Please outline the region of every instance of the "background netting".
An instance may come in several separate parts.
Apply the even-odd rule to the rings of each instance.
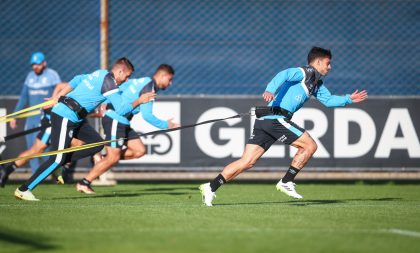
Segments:
[[[351,0],[347,1],[305,0],[282,1],[220,0],[109,0],[109,40],[110,62],[124,55],[132,60],[136,67],[135,77],[150,76],[161,62],[173,65],[176,71],[175,84],[164,94],[243,94],[256,95],[262,93],[267,83],[281,70],[288,67],[305,65],[307,52],[314,45],[331,48],[333,53],[333,69],[324,83],[334,93],[348,93],[358,88],[368,89],[370,95],[420,95],[420,0]],[[1,0],[0,5],[0,64],[3,76],[0,82],[0,95],[18,95],[29,68],[29,57],[35,51],[42,50],[46,55],[49,66],[58,71],[63,80],[68,80],[76,74],[91,72],[99,68],[99,29],[100,1],[82,0],[53,1],[48,0]]]

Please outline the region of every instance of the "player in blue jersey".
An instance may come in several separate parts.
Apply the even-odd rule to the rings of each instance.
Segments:
[[[41,153],[45,151],[49,146],[51,142],[51,123],[51,109],[47,109],[42,111],[42,115],[40,126],[49,126],[40,130],[37,136],[33,145],[28,149],[19,154],[18,157],[23,157]],[[25,165],[30,160],[26,159],[22,159],[6,164],[2,165],[0,169],[0,187],[4,187],[7,181],[10,174],[14,172],[16,168],[19,168]],[[53,172],[53,177],[57,182],[59,184],[63,184],[66,182],[70,181],[71,173],[69,167],[73,167],[75,163],[68,163],[63,166],[63,170],[58,169]],[[56,87],[53,93],[52,97],[55,97],[58,92],[65,87],[66,87],[67,83],[59,83]],[[76,139],[73,139],[71,145],[72,146],[79,146],[83,144],[82,142]],[[97,154],[92,158],[95,160],[99,160],[101,155]],[[89,117],[102,117],[102,115],[90,114]]]
[[[21,153],[20,153],[18,157],[22,157],[36,154],[41,153],[49,146],[50,142],[50,138],[51,126],[43,128],[39,131],[33,144],[30,148]],[[21,159],[23,160],[18,160],[14,162],[2,165],[0,169],[0,187],[4,187],[8,179],[9,175],[15,171],[15,169],[23,166],[29,161],[26,159]],[[42,126],[50,125],[51,109],[47,109],[42,111],[42,117],[39,125]],[[59,91],[65,87],[66,83],[61,83],[56,85],[54,90],[52,96],[55,96]],[[59,184],[63,184],[64,182],[59,172],[54,176]]]
[[[294,178],[307,163],[317,149],[317,145],[308,132],[291,121],[293,114],[302,107],[311,95],[327,107],[337,107],[360,102],[367,98],[367,93],[364,89],[361,93],[357,90],[350,95],[340,96],[332,95],[322,82],[321,78],[327,75],[331,68],[331,60],[332,56],[330,50],[317,47],[313,47],[308,54],[308,66],[297,68],[290,68],[280,72],[271,80],[262,96],[264,100],[269,103],[267,107],[256,108],[256,117],[253,132],[240,159],[226,166],[221,173],[215,179],[208,183],[200,185],[203,203],[208,206],[212,206],[216,190],[223,184],[232,180],[238,175],[248,169],[252,168],[259,158],[269,149],[272,144],[278,140],[288,145],[295,146],[298,150],[291,163],[290,167],[282,179],[277,184],[275,188],[298,200],[303,197],[295,191]]]
[[[124,102],[117,86],[127,80],[134,70],[133,64],[126,58],[119,58],[109,71],[105,70],[98,70],[90,74],[77,76],[63,89],[59,93],[54,99],[58,102],[52,109],[51,118],[51,150],[61,150],[69,147],[73,137],[87,144],[103,141],[100,136],[88,123],[85,118],[90,113],[99,105],[106,100],[110,102],[118,113],[123,114],[127,113],[140,104],[147,102],[155,97],[155,94],[151,92],[143,95],[131,103]],[[69,153],[62,153],[50,156],[48,160],[41,165],[34,175],[15,191],[16,198],[31,201],[38,201],[31,191],[58,167],[70,161],[76,161],[83,158],[97,153],[104,147],[100,146]]]
[[[117,113],[114,107],[110,104],[108,104],[106,113],[102,120],[103,128],[106,136],[106,140],[116,140],[121,139],[121,141],[111,142],[106,147],[106,151],[107,155],[100,161],[94,165],[92,169],[84,179],[77,183],[76,187],[77,191],[89,194],[95,193],[91,186],[91,182],[107,171],[121,159],[127,160],[140,158],[145,154],[146,150],[144,145],[136,132],[130,126],[130,120],[136,113],[141,113],[143,118],[149,123],[158,128],[166,129],[180,126],[170,120],[163,120],[156,117],[153,113],[153,107],[154,101],[150,101],[134,108],[131,112],[124,114]],[[143,94],[151,91],[156,93],[169,87],[172,83],[173,77],[175,73],[173,68],[170,65],[162,64],[156,70],[152,78],[147,77],[136,79],[131,79],[119,87],[123,90],[122,96],[124,100],[130,102],[134,101]],[[127,149],[123,149],[123,145],[126,145]]]
[[[28,73],[23,86],[18,103],[15,108],[15,112],[24,109],[22,108],[33,106],[45,102],[44,99],[51,97],[56,85],[62,82],[56,71],[50,68],[47,68],[47,64],[45,56],[42,52],[34,52],[29,60],[32,67],[32,71]],[[25,130],[34,128],[38,126],[41,119],[41,115],[36,115],[26,119]],[[25,136],[28,149],[33,146],[38,133],[37,132],[29,134]],[[30,165],[33,174],[39,166],[39,159],[35,158],[30,161]],[[13,129],[17,128],[16,120],[12,120],[9,125]]]

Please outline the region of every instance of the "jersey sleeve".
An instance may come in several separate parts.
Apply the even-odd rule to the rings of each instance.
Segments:
[[[21,110],[28,104],[29,98],[28,91],[28,87],[25,82],[25,84],[23,86],[18,103],[16,105],[14,112]]]
[[[116,113],[117,113],[120,115],[124,115],[132,111],[133,109],[132,104],[127,101],[122,99],[122,97],[118,92],[116,93],[112,93],[107,96],[106,97],[108,102],[111,103]]]
[[[291,82],[297,82],[301,81],[304,77],[302,71],[298,68],[289,68],[278,73],[270,82],[267,86],[265,91],[270,93],[275,94],[282,84],[283,84],[288,81]]]
[[[342,96],[332,95],[328,89],[323,85],[320,85],[318,90],[314,95],[318,101],[319,101],[324,105],[327,107],[341,107],[352,103],[352,101],[349,94]]]
[[[153,101],[140,105],[140,111],[144,120],[150,124],[160,129],[167,129],[168,127],[168,122],[165,120],[160,119],[156,117],[153,113]]]

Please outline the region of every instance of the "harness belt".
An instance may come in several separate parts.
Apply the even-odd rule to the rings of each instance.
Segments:
[[[131,112],[129,112],[124,115],[122,116],[128,119],[129,121],[133,118],[134,114]],[[112,110],[116,111],[115,110],[112,104],[107,104],[106,109],[108,110]]]
[[[61,96],[58,101],[59,102],[63,103],[65,105],[76,113],[80,119],[81,119],[85,118],[88,114],[87,110],[80,105],[77,101],[72,98],[65,96]]]
[[[258,106],[256,107],[255,108],[255,116],[258,118],[260,118],[264,116],[273,115],[281,115],[285,117],[290,120],[292,118],[293,114],[294,113],[290,112],[287,110],[280,107],[259,106]]]

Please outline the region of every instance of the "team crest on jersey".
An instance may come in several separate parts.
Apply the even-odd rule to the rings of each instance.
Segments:
[[[123,146],[124,142],[124,140],[125,139],[122,138],[118,139],[118,144],[119,146]]]
[[[72,138],[73,138],[73,130],[70,130],[69,133],[69,137]]]

